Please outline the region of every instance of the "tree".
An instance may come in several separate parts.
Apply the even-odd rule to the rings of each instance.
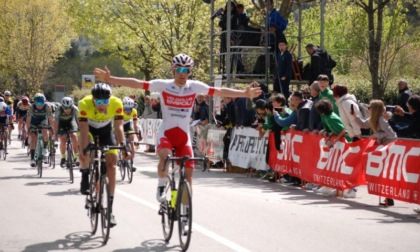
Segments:
[[[370,74],[372,85],[372,97],[378,99],[382,98],[389,79],[396,70],[393,66],[398,54],[404,47],[408,45],[408,40],[406,39],[407,31],[407,22],[403,12],[402,1],[394,0],[356,0],[354,4],[362,9],[366,16],[367,24],[360,18],[355,20],[354,27],[361,27],[357,24],[365,24],[364,29],[366,32],[367,41],[360,37],[360,44],[368,48],[367,53],[361,54],[362,60],[367,66]]]
[[[122,0],[118,1],[102,0],[69,1],[67,7],[67,12],[75,17],[73,25],[78,29],[79,33],[88,36],[93,42],[98,50],[104,50],[112,52],[122,58],[126,69],[132,72],[141,71],[146,79],[157,77],[171,77],[170,66],[170,61],[173,56],[182,52],[187,53],[195,59],[196,64],[194,76],[204,79],[208,79],[207,73],[209,57],[209,26],[210,20],[208,6],[200,0],[182,1],[170,0],[154,1],[132,0]]]
[[[61,54],[69,47],[70,41],[74,34],[72,30],[68,25],[68,17],[62,10],[59,1],[49,0],[0,0],[0,13],[2,13],[0,20],[0,58],[2,59],[0,63],[0,69],[7,78],[10,85],[17,82],[12,79],[20,79],[19,86],[15,87],[15,90],[20,93],[28,93],[32,94],[40,89],[41,85],[49,73],[50,68]]]

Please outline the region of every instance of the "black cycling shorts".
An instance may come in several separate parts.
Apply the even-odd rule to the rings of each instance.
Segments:
[[[99,142],[100,146],[105,146],[107,145],[114,146],[116,145],[116,141],[114,133],[112,128],[111,123],[110,124],[102,128],[99,128],[99,129],[89,126],[89,131],[94,138],[97,136],[99,136]]]
[[[76,124],[75,120],[71,119],[72,120],[60,120],[58,126],[58,131],[57,133],[59,136],[64,135],[69,131],[70,133],[74,132],[78,132],[79,131],[77,123]]]

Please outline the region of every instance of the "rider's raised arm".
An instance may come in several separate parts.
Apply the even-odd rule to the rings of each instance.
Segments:
[[[146,81],[140,80],[133,78],[120,77],[112,76],[108,68],[106,66],[105,69],[95,68],[93,72],[97,81],[108,83],[115,85],[123,86],[132,88],[145,89],[145,88],[144,84],[148,82]]]

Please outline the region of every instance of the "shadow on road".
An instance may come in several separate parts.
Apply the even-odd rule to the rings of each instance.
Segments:
[[[103,246],[102,237],[92,237],[90,232],[82,231],[84,232],[77,232],[67,235],[64,239],[60,239],[55,241],[35,244],[27,246],[23,251],[26,252],[31,252],[35,251],[39,252],[48,251],[72,250],[76,249],[83,250],[92,250],[97,249]]]
[[[25,184],[26,186],[30,186],[47,185],[59,185],[70,184],[70,180],[64,180],[68,178],[67,177],[63,177],[63,180],[56,180],[48,181],[30,182]],[[54,177],[54,179],[57,179],[57,177]],[[45,177],[41,178],[44,179],[44,178]]]
[[[46,195],[51,196],[67,196],[80,195],[79,190],[80,189],[68,189],[68,190],[57,192],[50,192],[46,193]]]
[[[165,241],[157,239],[152,239],[154,240],[149,240],[142,242],[140,247],[122,249],[114,250],[114,252],[157,252],[176,251],[181,251],[181,248],[178,246],[174,246],[168,247]]]

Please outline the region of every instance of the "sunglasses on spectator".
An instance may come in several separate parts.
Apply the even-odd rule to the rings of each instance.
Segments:
[[[176,73],[183,74],[188,74],[192,71],[188,68],[183,67],[180,67],[176,68]]]
[[[109,103],[109,99],[98,99],[94,100],[95,105],[108,105]]]

